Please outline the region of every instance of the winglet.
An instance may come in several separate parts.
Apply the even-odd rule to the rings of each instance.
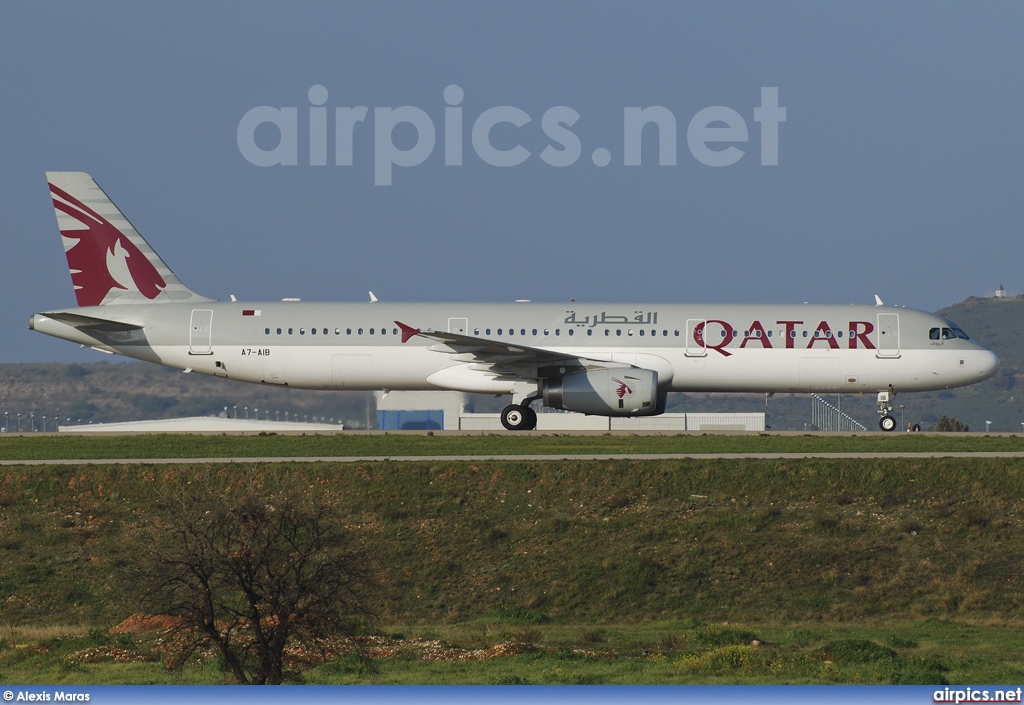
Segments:
[[[420,330],[407,325],[401,322],[396,320],[395,323],[401,329],[402,343],[406,343],[410,339],[420,333]]]
[[[876,294],[874,295],[875,301],[875,305],[878,306],[883,306],[884,304],[881,298]]]

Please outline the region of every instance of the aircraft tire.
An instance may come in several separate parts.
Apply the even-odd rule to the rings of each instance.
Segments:
[[[513,431],[533,430],[536,426],[536,414],[528,407],[513,404],[505,407],[502,411],[500,416],[501,422],[505,429]]]
[[[879,425],[882,431],[889,432],[893,431],[896,425],[896,422],[893,416],[886,415],[880,418]]]

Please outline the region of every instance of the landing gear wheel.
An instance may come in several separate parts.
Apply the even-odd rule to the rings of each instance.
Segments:
[[[536,426],[537,420],[536,413],[528,407],[519,405],[508,405],[501,411],[501,422],[505,429],[512,431],[533,430]]]
[[[886,415],[880,418],[879,425],[882,431],[889,432],[893,431],[896,426],[895,418],[889,415]]]

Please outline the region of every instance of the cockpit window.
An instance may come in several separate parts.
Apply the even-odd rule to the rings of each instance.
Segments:
[[[954,327],[944,327],[940,328],[936,327],[929,330],[929,340],[950,340],[959,338],[960,339],[968,340],[969,338],[965,332],[958,328]]]

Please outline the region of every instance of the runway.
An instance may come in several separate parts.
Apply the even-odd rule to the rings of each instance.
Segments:
[[[355,463],[404,462],[503,462],[569,461],[699,460],[802,460],[806,459],[841,460],[925,459],[948,458],[980,459],[985,458],[1024,458],[1024,451],[964,452],[933,452],[797,453],[705,453],[647,454],[641,453],[619,454],[516,454],[380,456],[305,456],[271,457],[175,458],[133,458],[22,460],[0,460],[0,466],[168,464],[251,464],[286,463],[331,463],[336,464]]]

